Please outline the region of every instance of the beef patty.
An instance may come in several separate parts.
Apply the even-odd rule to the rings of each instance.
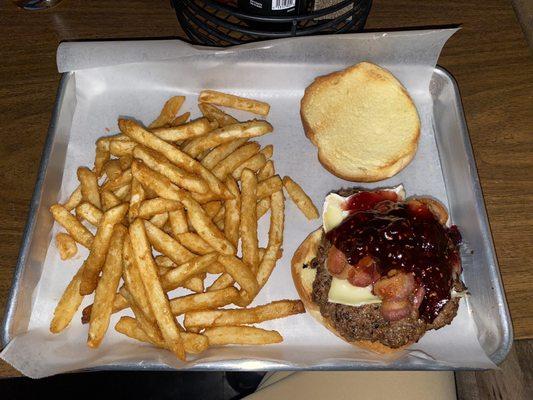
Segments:
[[[326,267],[326,262],[329,249],[331,245],[324,234],[316,256],[308,266],[317,270],[313,286],[312,301],[319,305],[322,316],[329,320],[337,332],[348,341],[368,340],[374,342],[379,342],[391,348],[397,348],[418,341],[427,330],[440,328],[451,323],[457,312],[460,298],[451,298],[443,308],[433,323],[427,323],[420,319],[409,316],[397,321],[390,322],[384,319],[381,313],[381,304],[369,304],[356,307],[328,302],[328,295],[332,281],[332,277]],[[462,291],[465,287],[459,279],[454,282],[455,291]],[[342,196],[348,196],[356,191],[352,190],[342,190],[337,193]]]

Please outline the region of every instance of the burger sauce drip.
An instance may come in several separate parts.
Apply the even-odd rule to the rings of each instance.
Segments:
[[[429,323],[433,322],[449,299],[453,283],[453,263],[459,259],[458,247],[461,241],[461,237],[456,227],[445,228],[436,218],[426,205],[418,203],[416,207],[411,207],[408,202],[397,202],[396,194],[388,192],[386,196],[381,196],[379,192],[361,192],[350,197],[345,206],[351,213],[340,225],[327,233],[327,239],[338,249],[343,252],[350,265],[356,265],[361,258],[370,255],[375,261],[383,277],[392,269],[401,271],[412,272],[418,285],[425,289],[425,294],[419,308],[420,318]]]

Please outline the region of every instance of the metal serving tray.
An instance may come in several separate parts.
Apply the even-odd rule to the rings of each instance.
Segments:
[[[480,331],[479,340],[486,353],[494,363],[499,364],[509,352],[512,341],[512,328],[495,254],[481,190],[464,117],[457,85],[453,77],[443,68],[435,67],[429,90],[433,99],[433,124],[452,220],[460,226],[465,235],[476,240],[469,242],[469,248],[479,257],[484,268],[476,271],[465,270],[465,280],[471,294],[469,299],[477,327]],[[70,130],[76,105],[76,93],[74,73],[66,73],[61,78],[57,98],[46,141],[20,253],[1,331],[1,344],[3,348],[15,336],[26,331],[30,319],[33,293],[39,280],[50,237],[53,221],[47,210],[56,199],[61,183]],[[389,366],[362,362],[341,365],[321,365],[319,369],[450,369],[446,366],[397,362]],[[250,364],[241,359],[242,363],[218,364],[216,369],[262,369],[269,370],[292,369],[280,364],[265,362],[258,364]],[[104,367],[116,369],[168,369],[166,365],[151,363],[138,364],[121,363]]]

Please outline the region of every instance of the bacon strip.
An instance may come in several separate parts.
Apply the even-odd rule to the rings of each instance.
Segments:
[[[416,288],[414,276],[412,273],[399,272],[394,271],[393,274],[389,273],[389,276],[381,279],[374,284],[374,293],[378,296],[382,298],[381,312],[384,318],[388,321],[396,321],[406,317],[410,314],[413,309],[413,304],[410,300],[414,293]],[[419,297],[421,295],[417,293]]]
[[[337,276],[341,275],[344,271],[349,265],[343,252],[338,249],[332,245],[328,253],[327,264],[327,268],[329,272],[333,275]]]
[[[358,262],[356,266],[351,266],[348,271],[348,280],[352,285],[360,287],[365,287],[376,282],[381,277],[377,266],[373,259],[369,256],[365,256]]]

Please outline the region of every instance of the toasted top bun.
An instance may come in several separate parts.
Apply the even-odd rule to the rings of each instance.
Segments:
[[[324,233],[321,227],[307,236],[297,249],[291,261],[291,270],[294,283],[298,293],[308,313],[312,315],[315,319],[344,341],[348,341],[339,334],[330,321],[322,315],[318,305],[312,301],[313,281],[305,277],[305,270],[310,267],[303,268],[308,264],[318,255],[318,249]],[[406,349],[410,344],[394,349],[378,342],[374,342],[366,340],[348,342],[352,345],[381,354],[395,354]],[[426,204],[430,207],[431,211],[436,215],[440,222],[444,224],[448,218],[448,214],[445,207],[439,201],[429,198],[417,198],[417,200]]]
[[[372,182],[382,180],[394,175],[405,167],[412,159],[416,153],[420,131],[420,120],[414,103],[401,83],[388,71],[376,65],[367,62],[363,62],[343,70],[319,77],[307,88],[301,102],[301,117],[306,135],[318,148],[318,157],[324,167],[337,176],[350,181]]]

